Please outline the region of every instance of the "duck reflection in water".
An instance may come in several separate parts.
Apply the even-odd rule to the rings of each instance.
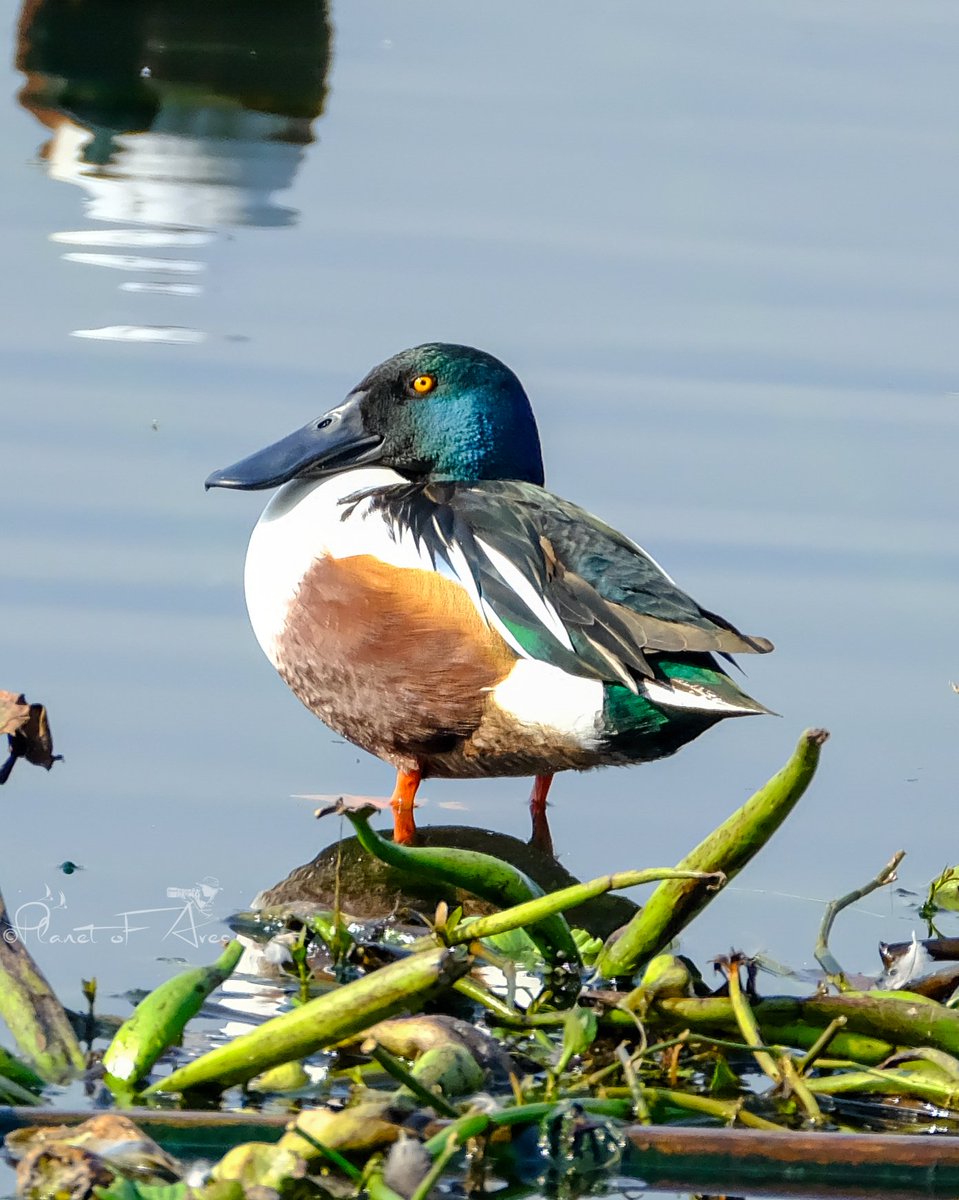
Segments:
[[[140,0],[135,4],[117,4],[109,0],[35,0],[20,11],[16,66],[26,76],[19,103],[51,132],[39,154],[51,178],[81,186],[88,199],[86,214],[92,221],[121,223],[126,227],[58,232],[53,239],[76,247],[64,255],[68,260],[123,271],[122,291],[196,295],[207,264],[191,251],[213,240],[222,226],[280,227],[294,223],[298,213],[277,203],[273,197],[291,187],[326,101],[331,37],[328,5],[321,0],[286,0],[279,6],[244,0],[197,3],[192,0]],[[132,326],[76,333],[125,340],[199,341],[203,332]],[[171,258],[145,252],[172,248]]]

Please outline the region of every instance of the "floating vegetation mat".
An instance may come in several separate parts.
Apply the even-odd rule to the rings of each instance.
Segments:
[[[828,949],[831,925],[845,906],[894,880],[898,854],[870,881],[828,906],[816,950],[823,974],[813,995],[759,995],[754,963],[735,953],[698,966],[676,951],[676,938],[779,828],[812,780],[826,734],[806,731],[785,767],[673,868],[633,869],[546,889],[513,863],[463,846],[396,846],[370,828],[371,809],[340,806],[356,836],[333,852],[341,875],[367,862],[443,895],[427,913],[357,918],[337,891],[332,905],[283,903],[234,919],[239,938],[226,944],[217,962],[178,973],[144,998],[125,1023],[96,1012],[95,984],[86,985],[89,1014],[66,1014],[9,924],[0,899],[0,1010],[19,1051],[0,1054],[0,1130],[22,1196],[123,1200],[258,1200],[366,1195],[375,1200],[421,1200],[445,1194],[577,1195],[648,1187],[806,1195],[959,1195],[959,1139],[945,1136],[959,1131],[959,1020],[954,938],[883,947],[883,986],[857,990]],[[191,1020],[216,1013],[216,994],[253,943],[285,984],[283,1011],[197,1054],[181,1045]],[[654,884],[645,904],[609,937],[595,936],[606,915],[588,906],[610,891]],[[68,1111],[51,1104],[55,1085],[80,1078],[94,1098],[90,1110]],[[955,892],[955,873],[944,872],[926,901],[929,912]],[[581,928],[564,914],[594,912],[598,926]]]

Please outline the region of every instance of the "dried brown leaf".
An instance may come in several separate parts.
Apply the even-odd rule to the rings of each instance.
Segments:
[[[47,1200],[51,1197],[61,1197],[65,1200],[89,1200],[94,1194],[94,1188],[110,1186],[114,1177],[113,1172],[94,1154],[82,1148],[61,1143],[33,1148],[17,1165],[17,1194],[25,1200]]]
[[[4,1141],[4,1149],[12,1159],[26,1158],[48,1150],[53,1156],[62,1155],[66,1161],[73,1161],[68,1152],[72,1150],[82,1151],[123,1174],[160,1183],[178,1179],[182,1173],[182,1165],[149,1137],[129,1118],[121,1114],[106,1112],[92,1117],[78,1125],[42,1126],[25,1127],[8,1133]]]
[[[0,767],[0,785],[6,782],[18,758],[24,758],[29,762],[48,770],[63,756],[53,754],[53,742],[46,709],[41,703],[27,704],[23,695],[0,690],[0,734],[7,734],[10,754],[5,763]]]
[[[0,690],[0,735],[4,734],[11,735],[17,733],[26,722],[29,716],[29,705],[25,702],[25,697],[8,691]]]

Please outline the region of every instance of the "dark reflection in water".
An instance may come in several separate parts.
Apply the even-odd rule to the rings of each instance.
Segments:
[[[291,186],[326,100],[331,37],[328,7],[324,0],[287,0],[279,6],[256,0],[146,0],[128,5],[106,0],[38,0],[24,4],[19,24],[16,64],[27,78],[18,99],[52,134],[39,153],[51,178],[79,185],[87,195],[86,215],[92,220],[135,227],[56,232],[52,238],[73,248],[64,253],[66,260],[112,269],[124,275],[121,291],[188,296],[200,294],[207,262],[192,251],[213,241],[219,228],[239,225],[269,227],[292,225],[299,214],[278,204],[273,197]],[[198,342],[205,333],[184,326],[132,324],[74,331],[77,336],[126,341]]]

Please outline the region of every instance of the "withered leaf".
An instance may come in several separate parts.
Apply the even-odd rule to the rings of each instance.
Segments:
[[[45,707],[39,703],[28,704],[23,695],[0,690],[0,734],[7,734],[10,754],[0,769],[0,786],[7,781],[18,758],[24,758],[31,763],[49,770],[62,756],[53,754],[52,736]]]
[[[94,1154],[82,1148],[61,1143],[48,1146],[38,1146],[26,1154],[17,1166],[17,1194],[27,1200],[43,1200],[50,1197],[61,1197],[65,1200],[90,1200],[97,1188],[108,1186],[114,1180],[114,1174],[105,1163]]]
[[[29,716],[29,705],[25,702],[25,697],[8,691],[0,690],[0,734],[15,734],[26,722]]]
[[[150,1138],[129,1118],[121,1114],[108,1112],[98,1114],[77,1125],[43,1126],[27,1127],[12,1131],[4,1140],[4,1148],[11,1159],[25,1161],[48,1153],[51,1163],[102,1165],[131,1178],[159,1184],[178,1180],[183,1174],[183,1166]]]

